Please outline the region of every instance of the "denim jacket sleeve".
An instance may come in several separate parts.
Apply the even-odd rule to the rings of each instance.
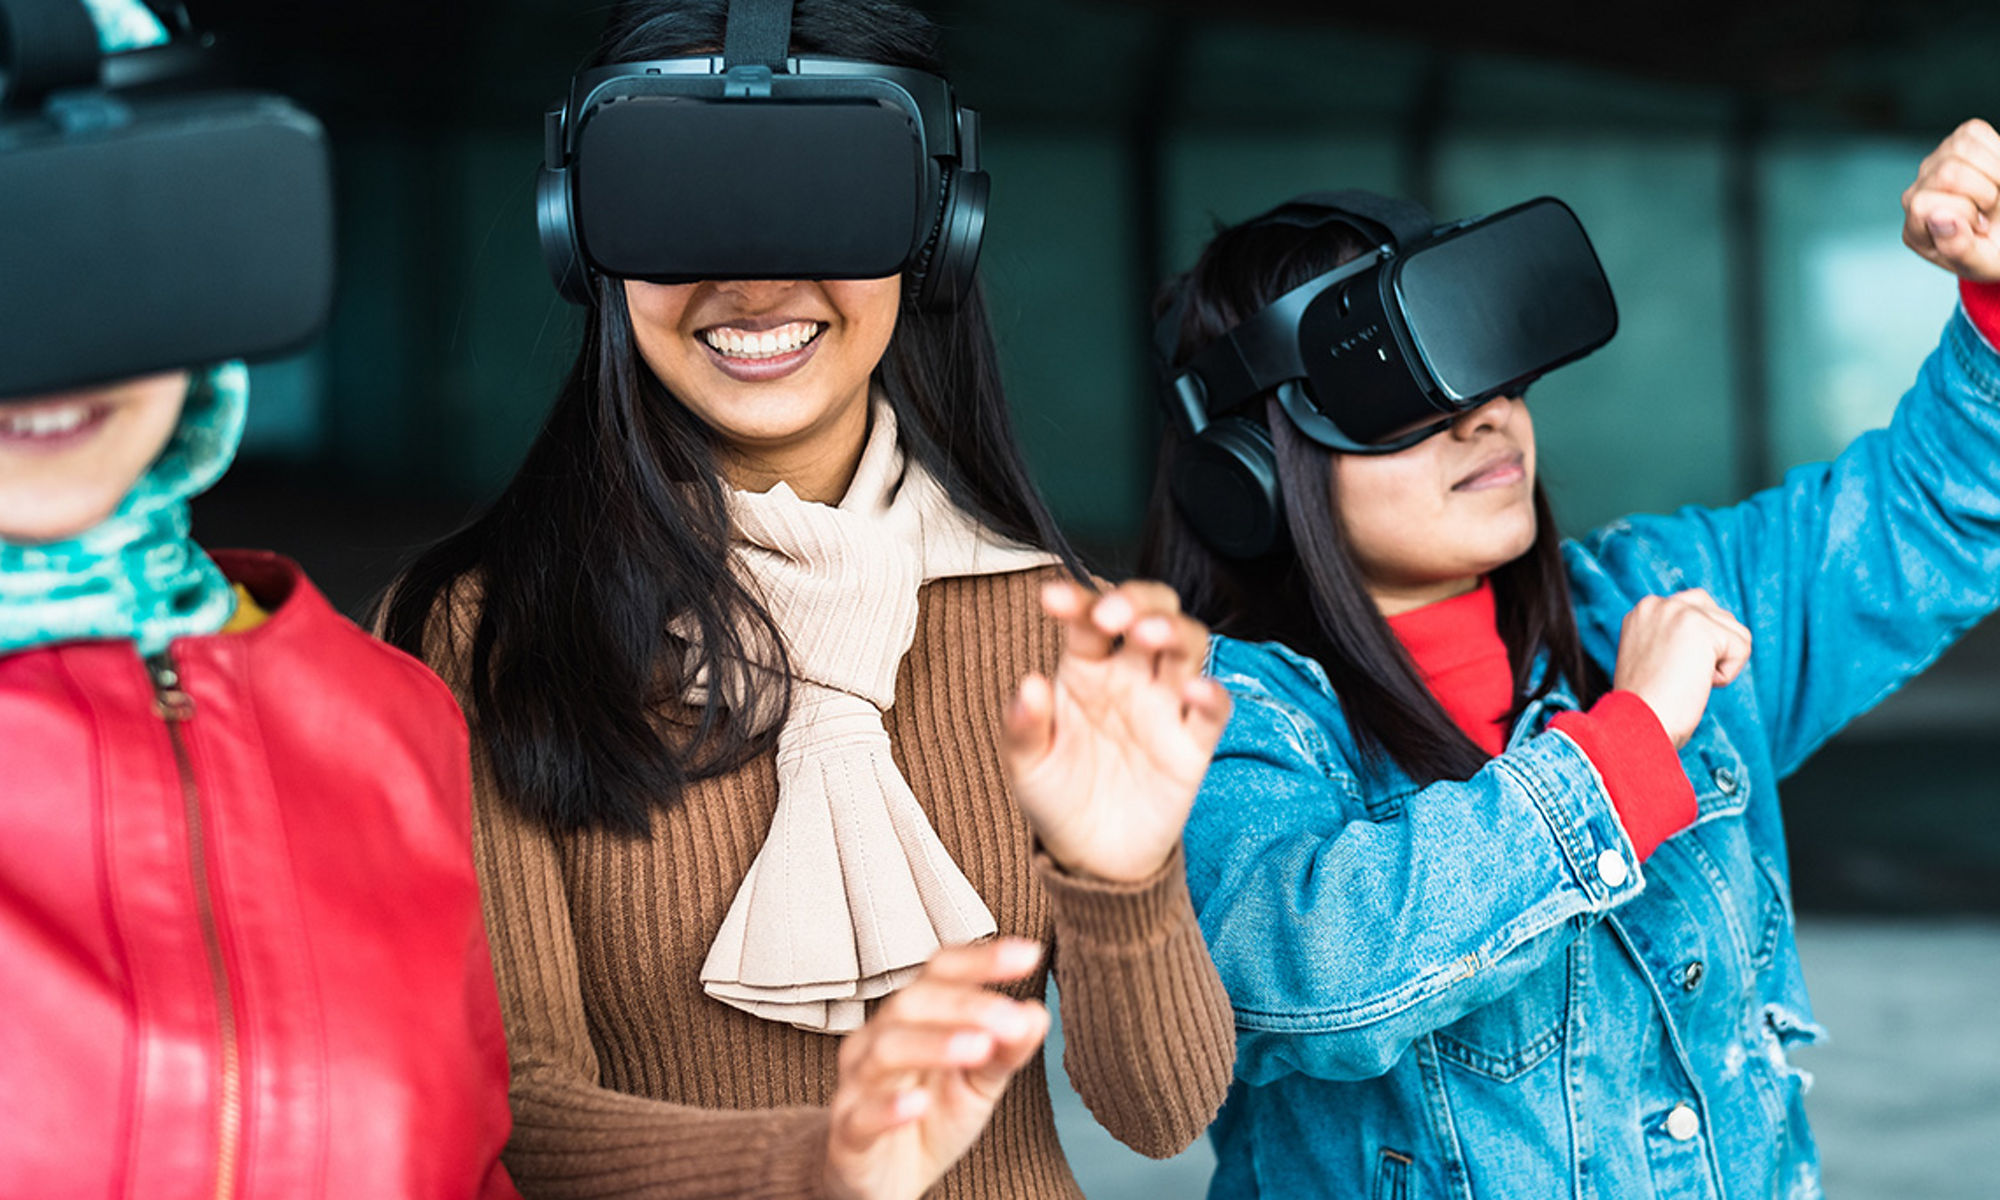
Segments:
[[[1735,506],[1629,519],[1595,535],[1588,550],[1615,580],[1644,592],[1703,587],[1750,626],[1755,640],[1748,680],[1769,753],[1780,777],[1790,773],[1827,738],[1933,661],[1951,642],[2000,603],[2000,358],[1960,310],[1886,429],[1862,435],[1832,462],[1794,469],[1781,484]]]
[[[1554,731],[1520,740],[1469,781],[1434,784],[1374,812],[1307,705],[1339,720],[1330,695],[1296,703],[1265,685],[1269,674],[1295,668],[1287,650],[1222,640],[1211,666],[1237,703],[1187,827],[1190,883],[1203,929],[1236,1013],[1239,1077],[1260,1085],[1291,1072],[1347,1081],[1386,1073],[1412,1041],[1500,997],[1555,954],[1588,922],[1640,892],[1641,873],[1599,777],[1578,746]]]

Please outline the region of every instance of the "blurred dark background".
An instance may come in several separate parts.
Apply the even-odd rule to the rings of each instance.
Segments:
[[[2000,5],[1876,0],[1658,6],[1339,3],[937,0],[956,85],[983,113],[995,193],[984,262],[1021,436],[1059,513],[1110,570],[1129,560],[1150,479],[1155,418],[1145,359],[1146,304],[1161,279],[1188,263],[1217,220],[1240,220],[1299,190],[1352,185],[1413,194],[1447,217],[1489,211],[1544,192],[1567,199],[1589,227],[1619,293],[1624,327],[1612,346],[1536,389],[1543,467],[1566,528],[1576,533],[1625,512],[1730,502],[1884,421],[1953,307],[1952,281],[1900,247],[1898,198],[1922,156],[1965,117],[2000,118]],[[453,527],[508,479],[568,363],[578,322],[546,283],[530,210],[544,108],[592,46],[606,6],[545,0],[353,0],[344,4],[188,0],[197,22],[222,34],[241,75],[305,101],[331,128],[341,189],[342,287],[334,328],[309,355],[256,369],[251,440],[239,470],[198,506],[197,533],[209,545],[264,544],[297,556],[340,604],[357,615],[412,550]],[[1914,685],[1831,744],[1787,789],[1799,905],[1824,912],[2000,913],[2000,625],[1988,623]]]

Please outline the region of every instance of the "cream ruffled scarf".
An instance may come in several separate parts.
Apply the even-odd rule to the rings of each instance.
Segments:
[[[736,547],[732,566],[765,605],[785,639],[793,673],[792,700],[776,743],[779,801],[766,840],[739,888],[701,972],[706,994],[760,1017],[835,1035],[861,1026],[866,1002],[902,987],[940,946],[966,943],[996,932],[995,919],[945,849],[893,760],[882,713],[890,707],[899,664],[915,640],[920,585],[941,578],[1012,573],[1060,561],[1054,555],[1005,542],[956,507],[924,467],[904,459],[893,411],[878,397],[857,474],[839,507],[803,501],[784,483],[763,494],[732,492],[728,498]]]

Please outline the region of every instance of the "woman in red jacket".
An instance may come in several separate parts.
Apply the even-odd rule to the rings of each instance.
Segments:
[[[188,539],[187,501],[223,473],[242,436],[247,380],[241,365],[97,384],[91,370],[143,338],[107,321],[89,333],[101,358],[74,364],[64,393],[0,397],[0,1197],[515,1197],[498,1155],[510,1129],[505,1046],[470,852],[467,734],[448,691],[424,668],[342,620],[291,564],[268,554],[206,555]],[[91,0],[87,12],[30,4],[39,32],[88,16],[111,53],[161,42],[166,30],[135,0]],[[82,331],[54,317],[6,344],[71,344]],[[13,226],[0,231],[0,262],[22,239],[75,236]]]
[[[243,428],[244,372],[228,366],[190,381],[185,371],[67,395],[0,401],[0,849],[0,974],[7,994],[0,1026],[0,1195],[514,1197],[498,1154],[508,1135],[507,1063],[470,854],[466,733],[448,691],[422,667],[345,622],[291,564],[267,553],[208,556],[187,540],[186,501],[223,471]]]

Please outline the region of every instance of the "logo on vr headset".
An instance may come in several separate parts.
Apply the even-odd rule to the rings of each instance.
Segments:
[[[1380,339],[1382,332],[1381,324],[1377,323],[1339,341],[1330,347],[1331,358],[1340,359],[1354,350],[1377,343]],[[1380,358],[1386,362],[1386,349],[1378,346],[1377,351]]]

